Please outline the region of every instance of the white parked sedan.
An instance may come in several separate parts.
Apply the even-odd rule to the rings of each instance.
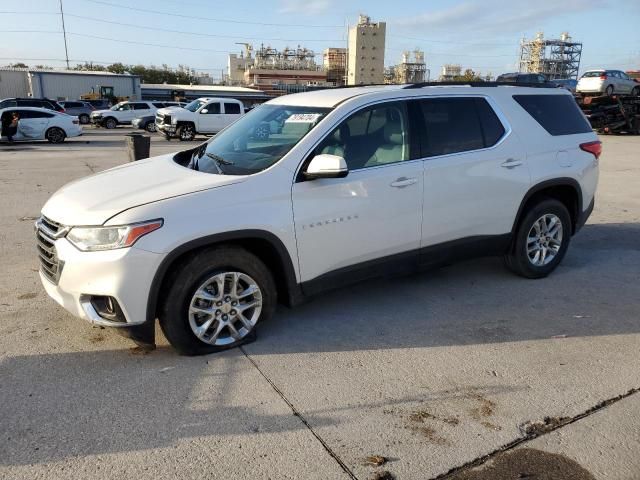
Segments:
[[[19,114],[19,121],[16,133],[12,136],[13,141],[20,141],[47,140],[51,143],[62,143],[68,137],[74,137],[82,135],[82,128],[80,127],[78,118],[62,113],[42,108],[30,107],[13,107],[0,110],[0,117],[2,120],[2,130],[1,139],[7,141],[8,127],[14,112]]]
[[[592,94],[604,94],[608,95],[621,94],[640,95],[640,84],[623,72],[618,70],[608,70],[600,69],[598,70],[591,70],[584,73],[577,84],[576,89],[577,93]]]

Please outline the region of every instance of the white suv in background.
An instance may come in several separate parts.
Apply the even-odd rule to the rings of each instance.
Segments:
[[[156,112],[156,130],[164,135],[167,140],[177,136],[181,141],[192,141],[197,134],[213,135],[241,117],[244,113],[244,104],[238,100],[227,98],[199,98],[180,109],[161,109]]]
[[[135,118],[154,114],[159,107],[155,105],[163,106],[162,102],[138,101],[124,101],[113,106],[108,110],[97,110],[92,112],[90,117],[91,123],[97,126],[102,126],[108,129],[116,128],[119,125],[130,124]]]
[[[590,94],[604,94],[608,95],[621,94],[629,94],[635,96],[640,96],[640,84],[623,72],[618,70],[591,70],[584,73],[577,83],[576,90],[577,93]]]
[[[48,200],[36,225],[41,279],[48,294],[72,313],[95,324],[119,328],[139,343],[153,345],[156,318],[170,343],[182,354],[204,354],[235,346],[254,338],[257,323],[270,319],[278,301],[291,306],[322,291],[386,273],[412,272],[483,254],[503,256],[509,269],[527,278],[544,278],[560,264],[572,238],[593,210],[601,145],[568,90],[554,88],[440,86],[417,85],[336,89],[283,96],[258,107],[207,142],[189,150],[123,165],[65,185]]]

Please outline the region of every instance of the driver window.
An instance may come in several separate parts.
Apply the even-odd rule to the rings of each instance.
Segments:
[[[395,163],[410,159],[409,136],[406,102],[392,102],[369,107],[354,114],[334,129],[316,149],[315,154],[330,154],[344,157],[349,170],[353,170]]]
[[[221,112],[220,103],[211,103],[203,108],[200,112],[200,113],[205,114],[220,114]]]

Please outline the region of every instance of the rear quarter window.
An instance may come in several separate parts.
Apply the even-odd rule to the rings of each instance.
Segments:
[[[590,125],[578,107],[573,97],[566,95],[513,95],[514,100],[552,136],[556,136],[588,133],[592,131]]]

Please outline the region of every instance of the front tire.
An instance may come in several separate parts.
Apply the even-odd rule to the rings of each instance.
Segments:
[[[53,128],[48,129],[45,136],[49,143],[56,144],[63,143],[66,137],[66,133],[61,128],[55,127],[51,127]]]
[[[156,126],[154,122],[150,122],[145,126],[145,130],[148,132],[152,133],[156,132]]]
[[[640,87],[638,86],[634,87],[633,87],[630,94],[632,95],[630,96],[640,96]]]
[[[610,85],[606,87],[605,91],[605,95],[610,96],[612,96],[614,93],[614,86],[612,85]]]
[[[180,141],[190,141],[194,140],[195,136],[195,129],[193,125],[188,124],[184,124],[179,127],[177,132]]]
[[[542,278],[547,276],[560,264],[569,246],[572,230],[571,217],[565,205],[559,201],[551,198],[545,198],[536,204],[526,212],[519,225],[510,251],[504,258],[506,266],[515,273],[526,278]]]
[[[84,125],[89,124],[90,120],[90,117],[86,114],[81,114],[79,117],[79,122]]]
[[[269,319],[275,311],[277,296],[271,273],[260,259],[244,249],[230,246],[222,246],[198,252],[171,272],[166,283],[168,287],[159,314],[159,321],[166,338],[179,353],[185,355],[202,355],[232,348],[254,340],[256,324]]]
[[[105,128],[110,129],[115,129],[117,126],[117,122],[115,118],[109,117],[104,122],[104,124]]]

